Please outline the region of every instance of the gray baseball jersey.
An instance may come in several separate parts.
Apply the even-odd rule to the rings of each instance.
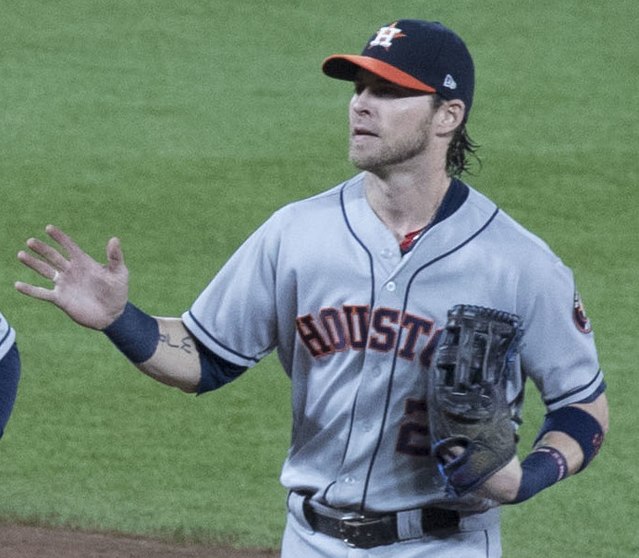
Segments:
[[[14,330],[8,323],[2,314],[0,314],[0,438],[3,436],[4,430],[12,411],[16,396],[20,373],[19,355],[15,346],[15,339],[16,335]],[[9,352],[13,349],[13,353]]]
[[[445,325],[448,308],[461,303],[489,307],[520,315],[525,328],[521,354],[509,383],[510,400],[518,413],[526,376],[535,383],[549,411],[593,395],[603,382],[591,329],[577,295],[572,273],[542,241],[522,227],[479,192],[455,180],[456,188],[468,189],[466,200],[451,214],[425,231],[408,253],[401,255],[397,240],[372,211],[364,196],[363,173],[322,194],[281,208],[240,247],[183,316],[184,324],[206,347],[234,364],[250,367],[274,349],[292,382],[293,434],[281,477],[284,487],[312,493],[332,507],[360,507],[373,511],[403,510],[443,502],[450,507],[483,510],[492,504],[472,496],[454,499],[446,494],[436,464],[429,454],[424,385],[437,331]]]
[[[0,360],[3,358],[12,346],[15,341],[15,332],[8,323],[2,314],[0,312]]]

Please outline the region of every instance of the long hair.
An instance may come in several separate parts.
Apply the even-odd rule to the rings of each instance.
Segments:
[[[470,170],[471,166],[471,162],[468,157],[473,157],[481,169],[481,160],[477,154],[479,146],[469,135],[466,126],[466,122],[463,122],[455,131],[452,139],[448,147],[446,159],[446,168],[449,175],[460,177],[463,172],[473,174]]]
[[[470,136],[467,130],[465,119],[454,132],[446,153],[446,167],[447,173],[451,176],[459,177],[465,172],[470,174],[471,163],[470,158],[473,158],[481,169],[481,160],[477,154],[479,146]],[[439,108],[446,100],[436,93],[434,101],[435,109]]]

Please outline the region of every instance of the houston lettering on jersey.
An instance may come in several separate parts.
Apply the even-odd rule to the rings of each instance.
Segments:
[[[309,314],[295,318],[298,336],[314,358],[318,358],[347,350],[361,350],[368,349],[383,352],[394,351],[399,338],[401,344],[398,353],[401,358],[412,361],[419,355],[420,363],[428,368],[438,336],[438,330],[434,331],[434,324],[432,320],[391,308],[376,308],[371,317],[369,305],[344,305],[340,308],[323,308],[317,316]]]

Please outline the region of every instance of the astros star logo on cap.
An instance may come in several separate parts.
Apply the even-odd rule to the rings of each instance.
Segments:
[[[335,54],[326,58],[322,65],[323,72],[333,78],[352,81],[357,81],[360,70],[365,70],[399,86],[429,94],[437,93],[447,101],[459,99],[464,103],[466,120],[472,104],[474,89],[474,66],[471,55],[462,39],[454,32],[438,22],[408,19],[397,19],[378,28],[367,40],[361,54]]]
[[[397,22],[395,22],[388,26],[381,27],[378,31],[376,36],[369,44],[369,48],[376,46],[380,46],[387,49],[391,47],[393,39],[406,37],[402,30],[396,27]]]

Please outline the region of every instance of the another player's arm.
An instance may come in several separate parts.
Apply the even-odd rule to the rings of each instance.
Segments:
[[[0,360],[0,438],[2,438],[5,428],[11,414],[16,398],[20,376],[20,355],[15,341],[9,350]]]

